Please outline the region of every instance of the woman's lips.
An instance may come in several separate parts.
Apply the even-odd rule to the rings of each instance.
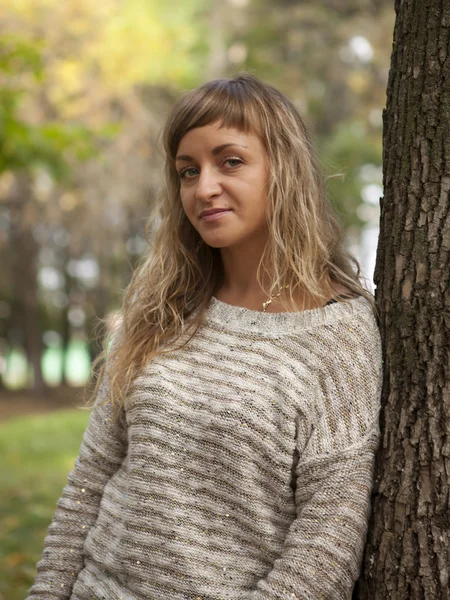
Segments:
[[[224,210],[222,211],[205,215],[201,218],[201,220],[208,221],[214,221],[221,218],[223,216],[232,211],[230,210]]]

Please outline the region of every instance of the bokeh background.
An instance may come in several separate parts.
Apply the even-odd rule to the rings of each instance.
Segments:
[[[379,199],[382,194],[381,142],[382,123],[395,15],[391,0],[103,0],[0,0],[0,453],[0,600],[25,599],[55,505],[78,450],[89,412],[80,409],[93,360],[101,348],[100,321],[113,325],[131,272],[148,248],[143,229],[159,183],[161,168],[159,132],[170,107],[183,91],[209,80],[250,71],[278,87],[299,106],[313,133],[327,180],[328,193],[346,231],[347,244],[360,261],[367,285],[371,289],[378,233]]]

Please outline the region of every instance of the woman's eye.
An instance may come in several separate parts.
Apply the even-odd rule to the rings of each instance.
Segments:
[[[224,160],[224,163],[228,163],[230,167],[235,167],[239,166],[242,162],[242,160],[238,158],[228,158]]]
[[[196,174],[197,169],[192,167],[186,167],[179,172],[179,177],[182,178],[191,178],[195,176]]]

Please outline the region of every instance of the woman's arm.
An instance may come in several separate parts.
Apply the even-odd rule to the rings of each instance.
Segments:
[[[348,600],[359,573],[369,514],[373,458],[377,443],[377,437],[374,432],[363,443],[336,454],[314,460],[300,466],[298,471],[296,500],[299,514],[292,524],[287,535],[281,557],[275,560],[273,567],[265,579],[258,582],[257,589],[248,596],[248,600]]]
[[[104,487],[113,474],[118,470],[125,456],[127,447],[127,435],[124,415],[113,417],[111,403],[101,404],[109,395],[109,385],[106,376],[99,389],[98,393],[74,468],[68,476],[68,482],[64,489],[48,532],[42,557],[37,566],[38,574],[26,600],[69,600],[76,577],[83,566],[83,544],[89,531],[96,521]]]
[[[373,321],[368,328],[362,322],[349,324],[347,328],[341,323],[340,331],[328,356],[324,355],[324,366],[317,394],[318,411],[311,423],[312,433],[306,447],[300,449],[300,459],[296,469],[297,476],[295,498],[298,515],[289,528],[281,556],[274,561],[273,567],[266,577],[258,582],[256,589],[244,597],[248,600],[349,600],[358,576],[366,537],[370,506],[374,460],[379,441],[379,414],[382,374],[381,369],[381,346],[378,331]]]

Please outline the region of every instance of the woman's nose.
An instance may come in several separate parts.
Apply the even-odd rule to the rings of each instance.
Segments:
[[[196,194],[199,200],[203,200],[208,199],[220,193],[221,189],[219,174],[212,168],[203,168],[200,173],[198,177],[196,188]]]

